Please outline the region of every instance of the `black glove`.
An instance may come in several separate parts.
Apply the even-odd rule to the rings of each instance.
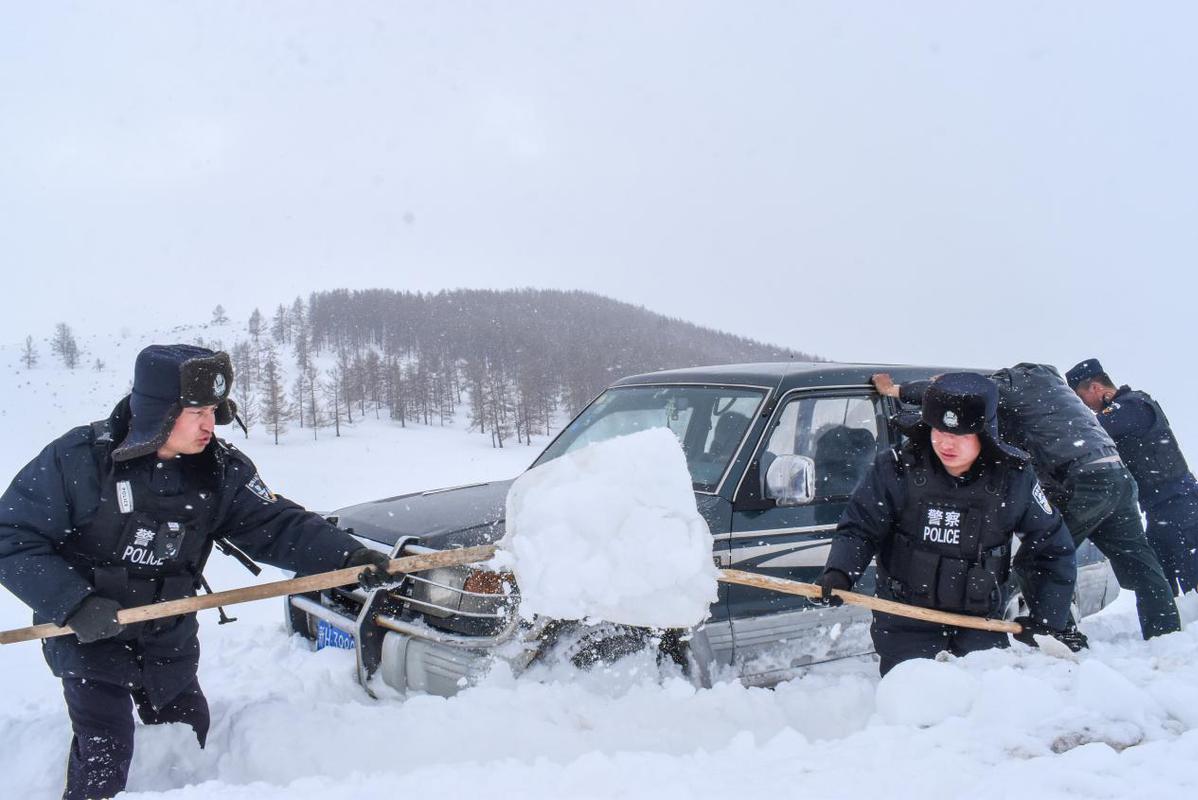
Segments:
[[[1079,627],[1071,620],[1063,630],[1051,633],[1056,639],[1068,647],[1072,652],[1076,653],[1084,649],[1088,649],[1088,638],[1077,628]]]
[[[1017,617],[1014,621],[1022,626],[1023,630],[1020,634],[1012,634],[1015,640],[1032,647],[1038,647],[1034,639],[1034,635],[1042,635],[1051,636],[1059,641],[1075,653],[1088,647],[1088,641],[1086,636],[1080,632],[1075,623],[1071,620],[1063,630],[1056,630],[1049,627],[1041,621],[1035,620],[1028,616]]]
[[[77,610],[64,621],[74,631],[80,643],[89,643],[113,637],[122,632],[125,626],[117,620],[117,613],[121,608],[120,604],[113,600],[96,595],[90,595],[85,599]]]
[[[852,582],[846,574],[837,569],[827,569],[814,581],[822,590],[821,597],[812,599],[812,602],[818,605],[831,608],[843,605],[843,600],[832,593],[833,590],[849,590],[852,586]]]
[[[366,591],[370,591],[402,580],[404,573],[393,573],[386,571],[390,561],[389,555],[368,547],[364,547],[351,553],[346,560],[345,567],[352,567],[361,566],[366,567],[357,575],[359,586]]]
[[[1038,648],[1038,644],[1034,641],[1034,635],[1052,635],[1053,631],[1046,624],[1027,615],[1014,618],[1014,622],[1020,625],[1022,629],[1021,633],[1011,635],[1015,640],[1033,648]]]

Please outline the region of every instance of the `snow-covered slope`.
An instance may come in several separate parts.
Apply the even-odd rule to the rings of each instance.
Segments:
[[[875,664],[864,662],[809,674],[769,691],[726,682],[701,692],[636,660],[597,675],[554,670],[517,679],[498,671],[452,700],[426,696],[367,698],[354,683],[352,654],[330,649],[314,652],[282,630],[280,602],[270,601],[235,608],[238,623],[218,627],[214,611],[203,613],[201,680],[212,704],[214,726],[202,752],[186,728],[141,728],[130,784],[131,797],[281,799],[623,797],[848,797],[929,798],[1190,796],[1198,787],[1198,626],[1148,643],[1140,641],[1131,596],[1125,593],[1115,605],[1083,625],[1094,646],[1075,663],[1018,648],[950,661],[909,663],[879,683]],[[408,426],[367,419],[336,440],[293,430],[278,448],[257,431],[248,441],[231,436],[257,461],[270,487],[317,509],[405,491],[517,474],[532,458],[536,448],[491,449],[489,438],[453,428]],[[80,342],[108,364],[103,373],[81,368],[72,375],[48,364],[18,375],[16,346],[0,350],[0,375],[9,382],[0,414],[0,471],[5,481],[49,439],[74,425],[103,415],[127,385],[133,356],[147,340],[194,339],[194,331]],[[47,799],[59,796],[70,731],[57,684],[42,664],[37,644],[0,647],[4,691],[0,706],[0,796]],[[236,564],[215,554],[209,577],[218,589],[248,583],[251,577]],[[0,589],[0,626],[27,625],[26,609]],[[1187,621],[1198,615],[1198,598],[1183,599]]]

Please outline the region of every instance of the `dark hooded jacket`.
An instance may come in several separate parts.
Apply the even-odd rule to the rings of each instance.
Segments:
[[[239,450],[215,437],[203,453],[162,461],[152,454],[117,463],[112,460],[113,442],[121,442],[129,428],[128,397],[117,406],[105,425],[79,426],[50,444],[16,476],[0,501],[0,583],[34,610],[34,622],[63,624],[90,594],[113,595],[94,586],[101,564],[123,564],[111,531],[123,512],[115,507],[118,490],[131,491],[137,502],[196,524],[195,534],[186,543],[199,569],[215,538],[226,538],[256,560],[303,574],[343,567],[349,554],[364,546],[351,536],[293,502],[268,491],[250,460]],[[198,662],[197,620],[194,613],[128,630],[124,636],[83,645],[70,635],[44,640],[44,654],[55,675],[101,680],[145,689],[155,706],[165,705],[195,678]],[[171,590],[174,596],[194,595],[198,573]],[[131,540],[119,544],[127,556]]]

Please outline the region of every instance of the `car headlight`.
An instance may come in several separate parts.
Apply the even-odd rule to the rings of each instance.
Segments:
[[[506,616],[510,597],[516,594],[514,579],[510,573],[502,573],[465,567],[448,567],[412,574],[408,582],[407,597],[414,609],[430,616],[443,618],[458,614],[468,617],[496,619]]]
[[[451,567],[435,569],[410,575],[411,591],[408,598],[414,602],[420,611],[437,617],[446,617],[456,612],[459,608],[462,597],[462,592],[468,573],[465,569]]]

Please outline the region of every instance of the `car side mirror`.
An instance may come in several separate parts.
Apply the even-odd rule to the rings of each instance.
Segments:
[[[815,493],[815,463],[810,457],[798,455],[778,455],[768,469],[766,479],[766,485],[769,496],[775,500],[778,506],[796,506],[809,504],[813,500]]]

